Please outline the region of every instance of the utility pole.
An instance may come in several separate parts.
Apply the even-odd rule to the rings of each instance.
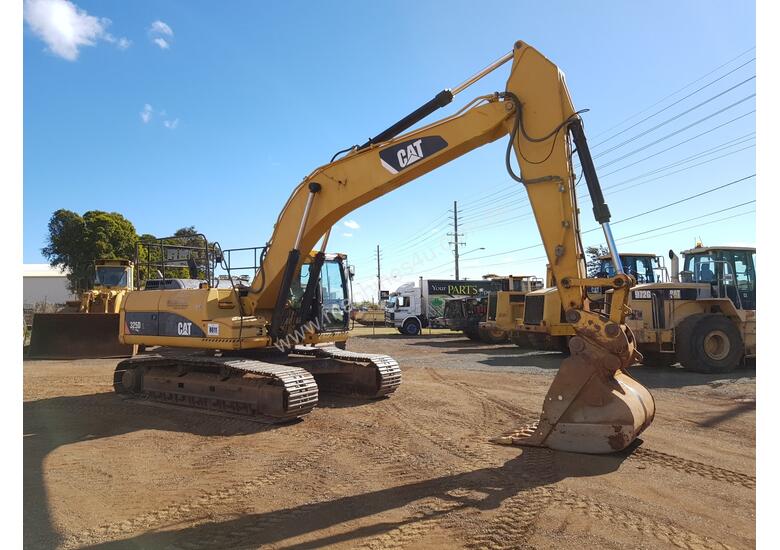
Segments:
[[[377,280],[378,290],[377,299],[378,297],[377,304],[381,304],[381,281],[380,258],[380,247],[381,246],[377,245],[376,253],[377,259]]]
[[[457,201],[454,201],[453,212],[454,232],[447,235],[453,236],[455,240],[448,243],[454,245],[455,273],[455,279],[460,281],[459,272],[459,247],[466,244],[462,242],[459,242],[458,238],[464,234],[458,234],[458,214]]]

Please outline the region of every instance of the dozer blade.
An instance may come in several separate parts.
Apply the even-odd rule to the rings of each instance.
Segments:
[[[399,365],[392,357],[380,354],[366,354],[342,350],[334,346],[320,347],[296,346],[288,358],[288,363],[305,369],[314,376],[322,393],[333,393],[370,399],[382,397],[393,393],[401,383],[402,377]]]
[[[51,314],[35,314],[33,318],[33,326],[28,354],[29,358],[52,359],[120,357],[133,356],[135,346],[122,344],[118,340],[119,330],[119,314],[107,313],[53,313]]]
[[[167,357],[152,355],[123,360],[117,365],[114,375],[114,390],[127,397],[143,399],[157,403],[195,409],[202,412],[272,423],[288,421],[309,413],[317,405],[318,389],[314,378],[305,370],[292,366],[272,364],[250,359],[194,356]]]
[[[563,451],[586,453],[610,453],[626,449],[653,421],[655,410],[654,401],[649,391],[615,364],[620,359],[574,336],[571,355],[563,361],[546,395],[539,421],[492,440],[496,443],[508,445],[541,446]]]

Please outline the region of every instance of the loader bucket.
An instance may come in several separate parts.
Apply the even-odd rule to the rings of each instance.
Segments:
[[[32,332],[28,354],[28,358],[54,359],[120,357],[133,355],[134,346],[119,343],[119,314],[109,313],[55,313],[51,314],[34,314]]]
[[[577,353],[572,346],[572,356],[564,359],[546,395],[539,421],[491,441],[507,445],[540,446],[563,451],[599,454],[621,451],[627,447],[652,423],[655,412],[655,404],[650,392],[621,368],[610,369],[610,359],[615,360],[614,356],[606,355],[591,346],[587,346],[590,353]]]

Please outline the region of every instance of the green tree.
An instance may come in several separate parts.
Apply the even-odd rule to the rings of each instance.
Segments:
[[[601,270],[600,267],[601,262],[600,262],[599,258],[610,254],[609,249],[603,245],[596,246],[590,246],[586,247],[586,262],[588,277],[596,277]]]
[[[198,230],[193,225],[178,229],[172,236],[159,238],[150,234],[144,234],[140,236],[138,273],[142,282],[149,279],[158,278],[163,270],[163,251],[165,247],[174,248],[178,246],[203,249],[205,243]],[[190,278],[191,274],[188,267],[173,266],[166,263],[163,275],[167,278]],[[197,278],[203,279],[207,277],[206,263],[207,259],[201,250],[190,251],[197,267]]]
[[[46,246],[42,249],[42,253],[52,266],[69,269],[68,279],[71,290],[78,291],[91,288],[94,276],[93,265],[95,259],[118,258],[129,259],[133,258],[138,237],[132,223],[118,213],[94,210],[86,212],[83,216],[65,209],[61,209],[54,212],[48,224],[48,234]]]

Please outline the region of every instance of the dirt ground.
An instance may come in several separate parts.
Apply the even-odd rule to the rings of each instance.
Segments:
[[[654,393],[657,417],[633,452],[610,456],[596,456],[492,445],[486,439],[537,418],[545,392],[561,359],[560,354],[531,352],[509,345],[480,345],[456,334],[435,334],[412,338],[394,334],[370,335],[370,329],[349,342],[349,349],[388,353],[399,360],[405,381],[392,397],[370,402],[321,396],[319,407],[302,421],[276,427],[124,400],[111,393],[112,372],[117,360],[27,361],[24,365],[24,530],[26,548],[501,548],[750,548],[755,546],[755,369],[742,369],[730,375],[711,376],[685,372],[675,368],[643,367],[632,371]]]

